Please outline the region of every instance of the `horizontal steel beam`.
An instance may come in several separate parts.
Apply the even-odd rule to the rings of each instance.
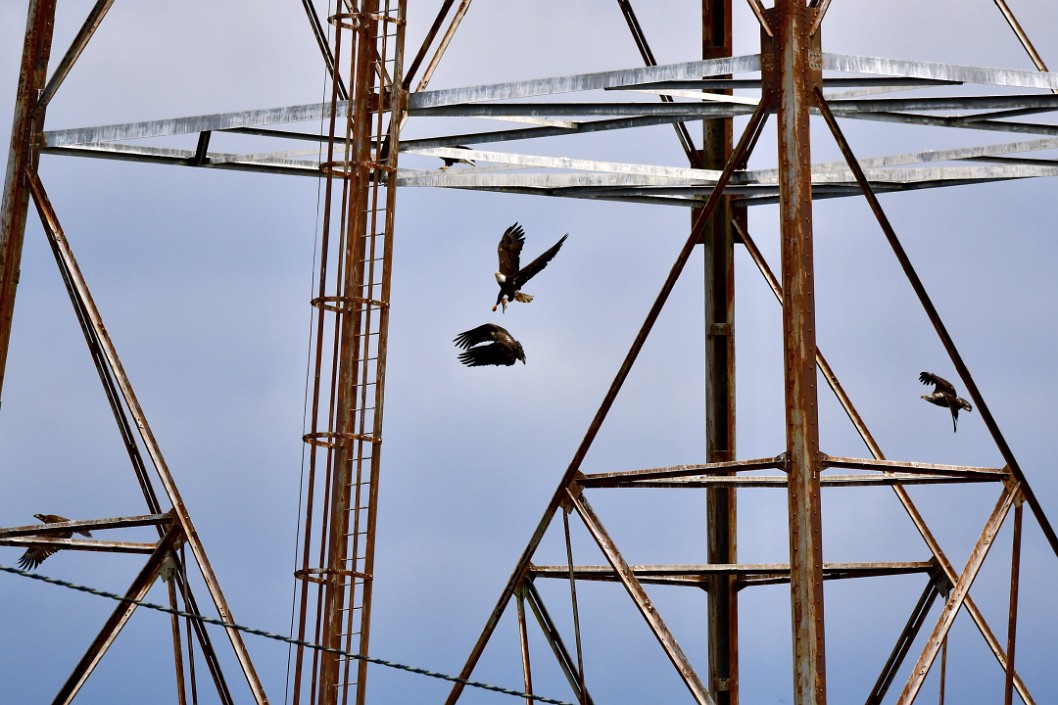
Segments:
[[[945,465],[928,463],[873,459],[838,457],[822,454],[822,466],[829,467],[851,469],[874,470],[893,473],[927,473],[957,476],[962,475],[980,475],[993,476],[997,479],[1009,478],[1011,474],[1008,468],[993,468],[973,466]]]
[[[134,553],[149,554],[155,550],[157,543],[104,541],[85,539],[74,539],[48,538],[42,537],[13,537],[0,539],[0,546],[42,547],[66,550],[75,550],[105,552]]]
[[[740,461],[730,461],[700,464],[680,465],[661,468],[656,468],[605,473],[583,474],[578,481],[582,484],[587,484],[593,481],[600,481],[613,479],[627,481],[636,480],[670,478],[712,473],[725,474],[733,472],[780,468],[785,465],[784,459],[779,456]]]
[[[330,114],[330,103],[314,103],[309,104],[192,116],[49,131],[44,132],[44,147],[56,147],[103,142],[177,135],[267,125],[317,121]],[[348,101],[338,103],[339,116],[344,115],[348,107]]]
[[[723,75],[758,71],[760,67],[759,55],[743,56],[619,70],[464,87],[415,93],[408,96],[408,111],[463,103],[523,98],[591,90],[598,90],[641,83]]]
[[[696,564],[692,565],[629,565],[631,572],[641,583],[703,586],[711,576],[732,576],[744,581],[752,580],[755,585],[765,581],[788,582],[790,573],[790,564]],[[824,579],[845,579],[934,572],[937,567],[935,561],[823,563]],[[604,565],[574,566],[572,571],[575,580],[617,582],[621,580],[612,567]],[[528,572],[530,578],[570,579],[570,568],[566,565],[544,566],[532,565]]]
[[[835,54],[823,52],[822,57],[822,67],[824,71],[832,71],[918,78],[1000,86],[1052,89],[1058,88],[1058,74],[1045,72],[969,66],[934,62],[903,60],[876,57]]]
[[[665,479],[626,480],[620,479],[586,479],[580,484],[584,487],[675,489],[721,487],[750,488],[786,488],[789,482],[786,475],[769,475],[765,476],[735,476],[731,477],[701,476],[676,477]],[[883,474],[865,473],[854,475],[820,475],[820,484],[825,487],[858,487],[966,483],[1003,482],[1004,478],[988,474],[969,474],[965,475],[904,473]]]
[[[87,529],[94,530],[114,528],[121,528],[156,525],[166,523],[172,520],[172,516],[168,514],[153,514],[116,518],[59,522],[45,524],[27,525],[0,529],[0,538],[30,535],[43,535]]]

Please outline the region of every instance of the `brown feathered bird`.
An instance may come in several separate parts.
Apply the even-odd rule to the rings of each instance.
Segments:
[[[524,241],[524,229],[516,222],[504,232],[498,245],[499,272],[494,273],[500,289],[493,310],[502,305],[504,313],[508,302],[515,301],[527,303],[533,300],[533,296],[520,291],[521,287],[544,268],[557,253],[569,234],[564,234],[559,241],[523,268],[520,267],[520,256]]]
[[[32,570],[36,568],[47,558],[59,550],[55,548],[39,546],[41,547],[29,547],[19,560],[18,565],[24,570]],[[34,517],[46,524],[66,522],[71,520],[58,515],[36,513]],[[48,537],[59,538],[71,538],[73,531],[68,531],[48,533]],[[76,533],[88,537],[92,536],[88,530],[77,530]]]
[[[476,162],[472,159],[453,157],[440,157],[444,162],[440,170],[445,171],[456,164],[464,164],[470,166],[476,166]],[[454,149],[470,150],[470,148],[462,145],[456,145]]]
[[[958,410],[962,409],[968,412],[972,412],[972,406],[968,401],[958,396],[954,387],[950,382],[936,375],[923,371],[919,378],[922,383],[927,385],[931,384],[935,385],[934,391],[928,395],[921,395],[921,398],[933,404],[950,409],[953,421],[953,432],[957,431]]]
[[[510,366],[520,359],[525,365],[525,355],[521,344],[511,336],[509,332],[498,325],[487,323],[462,333],[454,339],[455,344],[464,350],[459,356],[459,361],[468,366],[501,365]]]

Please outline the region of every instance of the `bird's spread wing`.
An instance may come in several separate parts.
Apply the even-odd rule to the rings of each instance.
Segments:
[[[516,287],[522,286],[530,279],[542,270],[557,253],[568,236],[566,233],[558,242],[535,259],[524,268],[518,271],[516,278]]]
[[[466,349],[484,342],[496,340],[498,335],[502,334],[508,338],[510,337],[506,330],[495,324],[487,323],[464,332],[458,335],[453,341],[457,347]]]
[[[924,384],[934,384],[936,387],[936,391],[947,395],[956,396],[955,387],[946,380],[938,376],[928,372],[923,371],[920,375],[919,379]]]
[[[462,333],[454,339],[455,344],[465,350],[459,356],[459,361],[468,366],[499,365],[512,365],[516,359],[525,359],[520,357],[520,346],[506,329],[494,324],[488,323]]]
[[[524,229],[516,222],[504,232],[498,245],[499,272],[505,276],[511,276],[519,273],[521,249],[524,243]]]
[[[41,547],[29,547],[26,551],[20,558],[18,562],[19,567],[25,570],[32,570],[36,568],[47,558],[51,555],[56,552],[57,549]]]
[[[513,357],[510,349],[498,341],[487,345],[483,345],[467,350],[459,355],[459,359],[464,365],[471,366],[502,365],[510,365]]]

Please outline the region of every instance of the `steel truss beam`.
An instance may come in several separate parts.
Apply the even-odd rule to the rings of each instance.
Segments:
[[[174,521],[181,527],[185,541],[191,549],[221,620],[231,624],[235,623],[190,516],[126,374],[81,272],[52,205],[35,170],[27,169],[24,175],[43,226],[69,288],[76,309],[84,318],[83,323],[90,331],[101,355],[139,432],[143,443],[172,505]],[[229,627],[225,629],[255,700],[260,705],[265,705],[268,701],[238,630]],[[141,477],[141,485],[146,481]]]
[[[526,579],[517,594],[519,603],[528,602],[545,638],[568,682],[577,701],[586,705],[593,705],[593,700],[577,675],[577,665],[570,654],[561,637],[557,626],[544,605],[543,601],[532,580]],[[524,656],[526,692],[531,693],[531,673],[528,669],[528,650],[526,645],[523,652]],[[564,573],[563,578],[568,578],[568,567],[564,565],[561,569]]]
[[[899,643],[876,688],[875,694],[880,699],[891,678],[923,621],[940,585],[956,585],[958,594],[949,604],[949,610],[954,603],[954,612],[965,606],[1008,676],[1007,700],[1015,687],[1025,702],[1033,702],[1024,685],[1014,670],[1012,654],[1009,662],[969,596],[969,585],[983,555],[977,557],[978,562],[975,567],[968,566],[961,577],[957,575],[904,490],[904,485],[920,481],[939,482],[966,482],[970,481],[1015,483],[1020,494],[1023,477],[999,438],[996,439],[1008,464],[1003,468],[980,468],[886,461],[820,352],[811,347],[812,363],[822,371],[823,377],[834,391],[874,456],[874,460],[847,458],[836,458],[821,454],[818,458],[820,470],[830,467],[855,469],[866,472],[866,479],[892,484],[894,490],[934,556],[933,560],[917,565],[919,570],[930,573],[932,577],[917,611],[911,618]],[[726,482],[751,484],[756,481],[782,486],[789,483],[787,477],[738,477],[728,478],[720,476],[724,471],[757,469],[773,467],[789,470],[789,454],[785,458],[745,462],[741,469],[737,462],[725,468],[721,462],[710,466],[694,466],[590,475],[577,474],[571,478],[567,475],[562,484],[572,480],[565,491],[572,497],[580,497],[580,489],[595,486],[657,486],[675,486],[682,480],[699,480],[706,486]],[[548,577],[564,579],[571,571],[576,579],[594,579],[622,582],[637,602],[638,590],[633,580],[643,582],[657,580],[659,584],[682,584],[707,585],[707,581],[701,576],[678,575],[671,572],[669,566],[626,566],[615,547],[610,547],[605,536],[595,536],[611,563],[610,567],[566,566],[541,567],[529,562],[550,517],[546,514],[544,521],[532,538],[515,571],[512,580],[524,580],[528,577]],[[957,118],[933,118],[926,116],[894,114],[894,109],[909,110],[957,109],[969,111],[994,110],[1015,107],[986,99],[965,101],[956,104],[928,99],[918,101],[879,102],[849,105],[842,115],[854,118],[861,114],[869,114],[881,120],[902,120],[910,124],[941,124],[982,129],[1005,129],[991,119],[1001,116],[998,112],[961,115]],[[1054,78],[1050,76],[1042,78],[1027,72],[1007,72],[925,63],[885,65],[853,57],[839,57],[830,62],[846,61],[847,66],[868,67],[884,72],[896,66],[909,74],[933,80],[958,81],[987,79],[1000,84],[1023,84],[1035,87],[1049,87]],[[472,171],[444,174],[447,184],[427,172],[416,174],[411,178],[428,180],[431,184],[516,192],[555,194],[547,189],[556,187],[555,183],[538,182],[537,187],[530,186],[527,179],[524,187],[509,188],[501,182],[503,174],[495,178],[488,174],[481,174],[481,167]],[[869,189],[887,190],[875,173],[868,176],[846,155],[849,164],[829,166],[824,169],[813,167],[811,179],[804,180],[816,188],[816,178],[822,174],[840,172],[843,178],[839,183],[846,188],[845,194],[865,193],[872,199]],[[1014,153],[1018,148],[1011,144],[968,148],[961,153],[957,151],[942,156],[937,153],[922,153],[914,161],[928,161],[944,159],[993,159],[1000,162],[1005,158],[997,153]],[[795,673],[816,674],[817,680],[798,691],[799,702],[825,703],[822,669],[796,667]],[[755,251],[754,258],[779,299],[783,302],[786,288],[779,285],[753,245],[743,226],[739,226],[749,250]],[[825,115],[834,113],[817,86],[813,96],[803,96],[804,103],[813,102],[819,106],[818,112]],[[1014,100],[1017,108],[1033,110],[1052,105],[1051,98],[1032,97],[1019,104]],[[943,175],[949,180],[936,182],[930,185],[964,183],[984,174],[973,175],[951,171]],[[994,517],[986,527],[979,545],[986,549],[998,528]],[[808,21],[812,22],[811,36],[815,34],[829,1],[825,0],[821,3],[811,3],[819,8],[817,14]],[[522,160],[526,155],[496,155],[496,162],[526,165],[533,157]],[[1013,628],[1017,591],[1012,589],[1008,641],[1013,644]],[[1053,127],[1040,125],[1014,125],[1010,131],[1033,130],[1050,131]],[[765,17],[766,9],[751,0],[751,5],[758,5],[765,29],[782,26],[773,19],[769,22]],[[703,189],[700,193],[713,195],[722,188],[731,189],[738,186],[726,184],[710,184],[711,189]],[[865,476],[828,477],[840,484],[844,482],[852,484]],[[583,197],[586,189],[571,188],[561,194]],[[480,639],[470,657],[469,666],[479,655],[483,645]],[[485,184],[470,184],[470,180],[479,174],[492,181]],[[783,579],[781,566],[771,577],[764,577],[762,582]],[[488,163],[491,155],[475,154],[470,157],[481,163]],[[495,611],[481,639],[487,639],[497,614]],[[1039,166],[1050,165],[1045,162],[1024,160],[1018,165]],[[709,566],[717,571],[738,570],[740,566]],[[941,174],[922,172],[923,181],[936,179]],[[786,176],[790,171],[787,165],[775,172],[775,177]],[[1049,525],[1042,516],[1039,522],[1050,539]],[[1055,145],[1047,141],[1040,141],[1039,149],[1052,149]],[[876,160],[880,163],[892,163],[897,159],[885,157]],[[632,194],[634,186],[624,183],[625,194]],[[449,145],[439,140],[429,146],[444,147]],[[502,610],[505,597],[501,597],[501,604],[497,606],[497,611]],[[595,423],[588,432],[589,438],[594,434]],[[596,185],[601,193],[606,187],[600,183]],[[456,688],[449,702],[459,696]],[[426,154],[438,155],[439,152],[422,150]],[[822,484],[827,476],[820,476],[818,481]],[[576,108],[567,108],[566,112],[572,114]],[[610,396],[602,403],[605,409]],[[536,109],[530,107],[529,112],[536,114]],[[629,358],[634,357],[635,344]],[[626,371],[624,366],[617,379]],[[807,378],[814,373],[809,372],[803,376]],[[1016,561],[1011,571],[1016,573]],[[828,118],[833,130],[833,119]],[[688,567],[691,572],[699,567]],[[796,272],[804,269],[792,267]],[[600,420],[601,410],[595,421]],[[474,135],[462,135],[472,139]],[[739,175],[730,181],[736,182]],[[775,196],[766,196],[770,200]]]
[[[760,86],[760,79],[722,78],[726,75],[759,71],[759,56],[751,55],[669,65],[415,93],[409,96],[408,116],[540,117],[552,124],[509,130],[472,132],[407,142],[401,149],[424,156],[448,156],[442,149],[466,142],[479,144],[669,123],[679,129],[685,119],[722,120],[751,112],[757,99],[690,92],[691,88]],[[318,150],[288,150],[251,153],[206,152],[128,143],[155,137],[229,131],[280,139],[323,140],[323,136],[262,127],[320,120],[329,105],[305,105],[73,129],[45,133],[45,153],[274,173],[316,175],[319,167]],[[464,155],[477,161],[480,168],[460,171],[399,171],[397,185],[443,187],[696,206],[715,185],[715,174],[659,172],[650,165],[618,165],[588,160],[564,163],[562,159],[506,152],[473,151]],[[854,99],[845,94],[829,95],[829,111],[855,119],[1058,136],[1058,127],[1045,123],[1014,122],[1011,115],[1056,111],[1058,104],[1055,94]],[[998,157],[1054,147],[1041,140],[1034,145],[1023,143],[990,145],[865,160],[866,177],[880,192],[1056,175],[1055,160],[1003,160]],[[828,54],[821,55],[824,70],[868,74],[864,77],[824,80],[823,87],[858,86],[885,90],[969,83],[1033,89],[1055,89],[1058,74]],[[746,205],[774,203],[778,193],[774,170],[740,172],[733,177],[729,192]],[[508,100],[574,92],[589,96],[598,91],[658,91],[666,101],[660,104],[600,100],[572,103],[512,103]],[[856,194],[855,180],[848,168],[813,164],[812,181],[815,198],[845,196]],[[579,172],[510,174],[496,173],[493,165]],[[977,156],[997,158],[989,165],[956,165]],[[688,102],[672,102],[670,95],[699,96]],[[349,103],[339,100],[335,109],[342,115]],[[601,120],[568,119],[609,115]]]
[[[527,693],[532,687],[525,631],[524,600],[529,602],[579,699],[589,700],[580,661],[579,630],[576,662],[563,645],[531,581],[538,576],[621,582],[699,703],[713,702],[641,588],[648,583],[706,586],[716,574],[736,578],[740,587],[794,581],[795,565],[753,566],[718,563],[701,566],[629,566],[580,492],[586,487],[666,487],[807,486],[797,467],[806,465],[809,495],[821,485],[891,484],[934,557],[928,562],[891,564],[820,564],[822,579],[918,572],[935,573],[879,681],[891,677],[922,623],[942,582],[953,590],[900,701],[912,702],[958,611],[965,606],[1007,674],[1006,702],[1015,688],[1028,704],[1033,702],[1013,668],[1017,557],[1013,562],[1006,654],[969,598],[970,586],[1010,506],[1015,508],[1015,556],[1020,554],[1020,503],[1027,500],[1057,556],[1058,541],[875,200],[875,192],[1055,175],[1057,161],[1013,156],[1058,147],[1053,139],[854,160],[834,116],[910,124],[1058,135],[1056,126],[1008,119],[1058,110],[1054,95],[850,100],[849,94],[823,94],[841,82],[865,91],[971,83],[1058,91],[1056,74],[821,54],[821,69],[878,77],[816,80],[811,109],[826,119],[846,157],[847,164],[800,164],[795,186],[811,196],[794,199],[796,208],[815,198],[862,194],[868,199],[1006,461],[1004,469],[886,461],[814,343],[805,347],[798,366],[819,368],[876,459],[835,458],[803,449],[778,458],[582,476],[579,466],[670,290],[723,196],[748,204],[789,202],[791,165],[752,172],[744,169],[745,156],[758,135],[769,97],[720,99],[698,95],[694,103],[675,103],[693,90],[758,87],[769,80],[715,77],[760,70],[760,58],[752,56],[412,94],[407,115],[532,117],[538,124],[526,128],[433,137],[401,145],[399,149],[418,156],[450,156],[463,141],[478,144],[669,123],[684,135],[684,120],[720,121],[754,112],[739,148],[741,161],[733,159],[722,170],[680,169],[477,150],[458,152],[481,162],[479,169],[445,172],[402,170],[387,174],[391,185],[421,185],[671,204],[701,209],[688,240],[515,572],[465,670],[467,676],[511,596],[517,597]],[[309,115],[343,114],[349,105],[340,101],[330,106],[301,106],[46,133],[44,152],[215,168],[318,175],[321,161],[316,152],[289,150],[235,154],[209,150],[212,132],[239,132],[268,138],[323,141],[326,137],[264,127],[305,121]],[[1006,482],[1001,498],[962,574],[957,575],[904,490],[907,483],[950,482]],[[556,511],[574,508],[611,564],[599,566],[537,566],[531,563],[533,552]],[[829,0],[804,4],[780,1],[770,11],[758,0],[747,0],[762,26],[763,42],[780,41],[789,21],[801,25],[796,41],[817,36]],[[485,100],[525,98],[591,90],[655,91],[661,94],[663,105],[627,102],[479,104]],[[8,196],[22,188],[5,186],[0,307],[0,376],[10,324],[3,312],[13,301],[12,250]],[[20,527],[0,533],[0,541],[69,548],[118,547],[117,543],[40,538],[47,534],[92,522],[70,522],[48,527]],[[39,130],[43,109],[109,7],[110,0],[100,0],[31,114]],[[793,279],[804,267],[784,266],[785,286],[777,284],[741,222],[734,222],[743,243],[784,305],[784,317],[803,315],[789,305],[805,294]],[[807,660],[822,662],[821,638],[818,654],[800,653],[806,681],[797,690],[798,702],[824,702],[820,668],[809,667]],[[58,255],[80,277],[64,243],[39,182],[30,185]],[[177,134],[199,135],[195,150],[182,150],[121,142]],[[418,86],[424,87],[470,2],[464,0]],[[446,1],[406,80],[424,59],[454,1]],[[512,167],[571,170],[583,173],[510,175],[488,171]],[[1039,68],[1045,68],[1002,0],[995,0]],[[743,477],[741,470],[782,469],[785,475]],[[627,1],[619,0],[634,34],[641,31]],[[827,467],[861,470],[862,475],[820,475]],[[934,166],[927,163],[987,160],[987,165]],[[86,325],[102,330],[88,298]],[[654,65],[645,37],[636,37],[646,62]],[[113,365],[105,333],[96,342]],[[586,121],[565,119],[590,115],[621,117]],[[114,371],[128,403],[123,370]],[[140,421],[133,396],[129,411]],[[690,140],[683,140],[689,157],[694,150]],[[153,458],[153,439],[144,439]],[[780,129],[794,136],[797,126]],[[382,150],[380,134],[372,149]]]

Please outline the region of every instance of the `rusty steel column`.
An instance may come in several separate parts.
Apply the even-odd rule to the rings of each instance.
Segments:
[[[783,323],[787,456],[789,479],[788,490],[792,625],[794,656],[794,704],[799,705],[821,705],[826,702],[819,448],[816,372],[816,352],[813,268],[809,108],[813,98],[813,88],[821,83],[818,45],[811,45],[812,12],[802,0],[779,0],[767,14],[774,38],[762,32],[762,70],[765,85],[775,95],[778,124],[778,146],[783,295]]]
[[[703,232],[705,308],[706,420],[706,447],[707,463],[735,460],[735,410],[734,251],[735,232],[732,219],[745,216],[745,208],[737,215],[726,196],[708,221]],[[734,575],[714,575],[708,583],[708,634],[709,686],[717,705],[738,705],[738,603]],[[731,487],[719,487],[706,490],[707,524],[707,555],[709,564],[733,564],[737,562],[736,491]],[[702,0],[702,59],[708,59],[732,56],[731,0]],[[731,119],[704,121],[703,146],[693,167],[721,170],[732,153],[733,132]],[[692,223],[700,213],[692,210]]]
[[[5,181],[0,219],[0,392],[2,392],[9,346],[16,288],[19,279],[22,248],[30,195],[25,176],[28,168],[35,170],[39,159],[38,136],[42,130],[44,121],[44,110],[34,112],[40,92],[45,88],[52,45],[56,0],[29,0],[27,24]]]

